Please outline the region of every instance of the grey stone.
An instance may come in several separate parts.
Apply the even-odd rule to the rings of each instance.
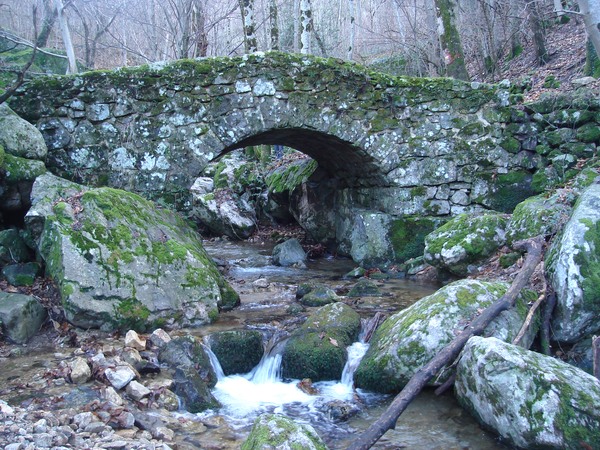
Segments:
[[[38,129],[14,113],[5,102],[0,105],[0,147],[4,147],[4,151],[15,156],[32,159],[45,160],[47,153],[47,147],[43,137]]]
[[[127,385],[126,390],[127,394],[132,398],[137,401],[139,401],[146,397],[150,395],[151,391],[146,387],[142,384],[134,380],[133,380]]]
[[[302,267],[305,264],[307,257],[298,239],[294,238],[285,241],[275,246],[272,253],[273,263],[276,265],[287,267],[288,266],[298,265]]]
[[[0,265],[25,262],[29,260],[31,252],[22,238],[18,230],[13,228],[0,231]]]
[[[474,265],[488,257],[506,242],[505,228],[508,221],[508,216],[500,214],[472,214],[466,213],[455,217],[442,226],[431,233],[425,239],[425,249],[424,254],[425,262],[436,267],[445,269],[457,275],[463,276],[476,270]]]
[[[108,380],[115,389],[119,390],[123,388],[138,376],[135,371],[130,365],[121,365],[114,368],[109,368],[104,371],[105,375]]]
[[[30,262],[28,263],[6,265],[2,270],[2,275],[8,282],[10,284],[14,286],[33,286],[35,279],[39,273],[41,268],[39,264],[35,262]]]
[[[76,357],[73,361],[69,363],[70,371],[70,375],[71,381],[75,384],[81,384],[86,382],[90,380],[91,376],[91,370],[88,364],[86,359],[81,357]]]
[[[46,272],[56,280],[59,287],[68,320],[76,326],[111,329],[134,326],[143,329],[160,320],[172,327],[196,326],[210,322],[217,313],[219,304],[236,299],[237,295],[222,277],[202,246],[200,237],[176,214],[162,209],[136,195],[105,188],[91,189],[62,180],[52,175],[42,175],[34,184],[32,195],[32,206],[25,219],[31,235],[35,237],[42,257],[46,263]]]
[[[151,345],[159,349],[163,348],[166,345],[171,341],[171,337],[167,332],[160,328],[155,330],[154,330],[148,339]]]
[[[400,391],[417,371],[454,339],[457,334],[483,309],[489,306],[505,294],[509,285],[503,282],[489,282],[467,279],[449,284],[429,296],[423,298],[407,308],[389,317],[376,331],[371,340],[369,348],[356,370],[354,379],[357,387],[387,393],[394,393]],[[538,298],[533,291],[523,291],[517,301],[516,307],[502,313],[486,328],[484,335],[497,337],[503,340],[510,341],[516,337],[527,314],[527,303]],[[437,385],[442,383],[452,374],[452,370],[444,366],[428,384]],[[537,327],[532,326],[522,340],[522,345],[526,347],[530,346],[537,332]]]
[[[600,401],[600,381],[588,374],[557,359],[529,351],[493,338],[475,337],[469,339],[462,352],[458,363],[455,390],[459,402],[487,428],[491,428],[512,445],[521,448],[579,448],[584,443],[591,448],[597,448],[600,443],[600,428],[598,424],[598,405]]]
[[[19,294],[0,292],[0,325],[5,336],[10,340],[19,344],[23,344],[29,341],[40,328],[47,318],[47,312],[35,297]]]
[[[242,450],[279,449],[284,449],[301,448],[305,450],[325,450],[328,448],[311,425],[296,423],[289,418],[282,415],[272,414],[261,414],[256,420],[248,437],[241,447]]]
[[[593,184],[583,191],[568,222],[565,226],[560,237],[554,240],[546,256],[546,268],[551,282],[557,296],[557,303],[551,323],[553,338],[558,341],[574,343],[583,337],[600,331],[600,319],[598,315],[598,308],[600,304],[600,281],[595,272],[600,262],[600,184]]]

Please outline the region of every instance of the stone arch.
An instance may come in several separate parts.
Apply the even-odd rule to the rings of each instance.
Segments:
[[[217,158],[233,150],[250,146],[265,144],[270,145],[280,144],[292,148],[305,154],[315,160],[324,171],[331,177],[336,179],[339,187],[370,187],[387,185],[386,178],[374,158],[351,142],[344,141],[337,137],[313,130],[297,128],[284,128],[270,130],[258,133],[235,143],[224,149]]]

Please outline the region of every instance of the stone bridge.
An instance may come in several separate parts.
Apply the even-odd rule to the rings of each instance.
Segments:
[[[340,250],[360,261],[363,250],[355,244],[357,229],[365,241],[381,240],[379,250],[367,249],[366,253],[386,253],[398,234],[415,237],[415,224],[426,232],[443,218],[466,210],[489,209],[509,211],[521,200],[533,194],[532,181],[546,182],[543,168],[549,164],[551,156],[570,152],[564,145],[584,145],[581,152],[595,152],[600,136],[578,142],[580,125],[598,129],[597,123],[585,124],[590,111],[580,114],[567,104],[559,115],[553,105],[530,109],[510,106],[509,84],[496,86],[445,79],[392,77],[338,60],[273,52],[238,57],[191,60],[41,79],[31,82],[11,100],[11,108],[41,129],[49,148],[47,166],[57,175],[90,185],[107,185],[173,203],[183,212],[192,208],[190,187],[208,163],[235,149],[258,144],[280,144],[294,148],[314,158],[325,175],[316,191],[306,193],[307,202],[321,205],[306,216],[322,214],[319,220],[325,231],[312,233],[320,240],[336,241]],[[380,239],[380,224],[394,231]],[[303,225],[310,229],[310,216]],[[424,216],[434,221],[423,223]]]
[[[108,71],[90,72],[75,76],[46,78],[29,84],[11,103],[12,107],[42,131],[50,150],[47,166],[54,172],[69,179],[94,185],[108,185],[176,202],[185,209],[191,185],[207,163],[236,148],[258,144],[280,144],[295,148],[314,158],[341,188],[391,188],[398,202],[389,212],[443,214],[475,203],[494,207],[488,194],[494,187],[493,182],[510,171],[530,172],[536,165],[535,144],[506,133],[508,92],[495,86],[444,79],[397,78],[371,72],[360,66],[336,60],[279,53],[256,54],[242,57],[189,60]]]

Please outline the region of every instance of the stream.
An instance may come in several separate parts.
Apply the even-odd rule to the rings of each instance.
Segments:
[[[233,311],[221,314],[218,320],[209,327],[200,330],[202,337],[216,331],[245,328],[258,329],[273,339],[271,349],[253,371],[247,374],[224,376],[221,371],[213,393],[223,406],[220,410],[203,413],[204,417],[219,416],[245,438],[257,416],[264,412],[282,413],[299,422],[311,424],[332,450],[343,449],[385,411],[393,397],[352,389],[352,375],[369,345],[358,341],[348,348],[348,360],[341,380],[323,381],[312,384],[319,394],[308,395],[297,387],[298,380],[283,380],[280,374],[281,352],[284,342],[277,343],[277,331],[291,318],[287,308],[295,302],[295,291],[298,284],[309,281],[327,284],[338,292],[347,292],[357,281],[342,277],[356,266],[351,260],[331,257],[308,261],[306,269],[276,267],[269,264],[272,246],[242,242],[215,241],[205,243],[205,247],[212,256],[227,264],[229,281],[240,294],[241,306]],[[483,450],[506,449],[495,436],[482,430],[474,420],[460,408],[451,393],[437,397],[430,391],[424,391],[410,406],[398,422],[396,429],[388,431],[373,448],[383,449],[415,448],[440,449],[474,449]],[[371,317],[378,311],[390,314],[406,307],[436,290],[437,286],[404,279],[390,279],[378,282],[384,297],[359,298],[351,303],[364,319]],[[324,406],[337,401],[361,410],[347,421],[334,421]],[[217,373],[220,368],[214,357]]]
[[[205,242],[206,250],[226,268],[228,280],[240,295],[241,305],[232,311],[221,313],[217,321],[205,327],[173,331],[171,336],[193,334],[207,342],[211,333],[236,329],[250,329],[262,331],[268,350],[259,364],[250,373],[224,376],[221,369],[213,394],[223,406],[219,409],[193,414],[184,411],[170,412],[158,410],[149,414],[158,415],[174,433],[172,447],[180,450],[207,449],[238,450],[247,437],[256,418],[263,412],[282,413],[298,422],[313,425],[331,450],[343,449],[382,414],[392,400],[391,396],[352,389],[352,374],[369,345],[358,341],[348,348],[349,358],[341,379],[313,383],[317,395],[309,395],[297,387],[298,380],[283,380],[280,374],[281,351],[285,343],[280,337],[300,325],[315,308],[306,308],[298,313],[295,295],[298,284],[308,281],[316,281],[330,286],[366,320],[379,312],[392,314],[436,290],[435,286],[404,279],[390,279],[377,282],[384,295],[379,297],[343,298],[356,281],[342,277],[356,266],[350,259],[324,258],[308,262],[305,269],[276,267],[269,264],[272,245],[268,244],[214,240]],[[87,408],[91,404],[96,404],[103,387],[96,382],[75,386],[65,382],[60,371],[66,361],[83,351],[64,342],[52,342],[47,335],[39,334],[26,346],[14,346],[9,358],[0,358],[0,398],[13,405],[36,405],[39,410],[51,411]],[[460,408],[450,392],[437,398],[431,391],[423,391],[399,419],[395,430],[390,430],[374,445],[374,449],[467,449],[486,450],[507,449],[494,435],[481,429],[474,419]],[[117,335],[104,335],[96,330],[78,330],[79,338],[110,354],[122,345],[122,338]],[[358,410],[346,421],[333,419],[331,411]],[[213,364],[218,373],[219,364],[213,354]],[[342,405],[336,410],[327,406],[333,404]],[[4,443],[0,432],[0,444]]]

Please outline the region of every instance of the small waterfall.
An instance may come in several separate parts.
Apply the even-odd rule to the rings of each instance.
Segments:
[[[281,371],[282,351],[288,336],[288,332],[280,332],[274,334],[268,342],[266,346],[265,352],[260,362],[246,377],[250,381],[257,384],[262,384],[274,382],[281,380]]]
[[[204,342],[202,345],[208,356],[218,381],[222,380],[225,376],[221,365],[217,357],[211,349],[209,345]]]
[[[359,364],[366,352],[369,346],[369,343],[360,342],[356,342],[347,348],[348,358],[343,370],[341,378],[341,384],[350,388],[354,387],[353,386],[353,376]]]

